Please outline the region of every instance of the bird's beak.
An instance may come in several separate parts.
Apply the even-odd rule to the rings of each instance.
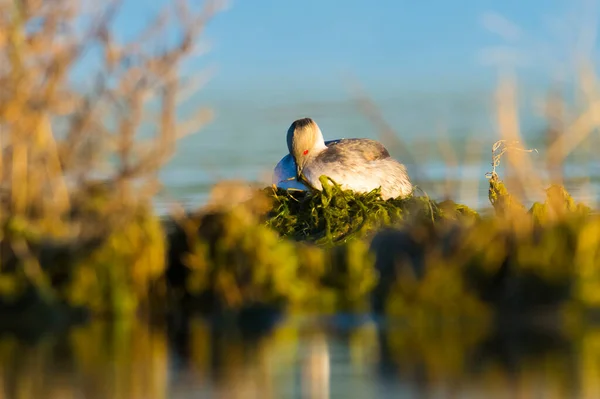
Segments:
[[[302,166],[295,158],[294,162],[296,167],[296,180],[298,181],[302,181]]]

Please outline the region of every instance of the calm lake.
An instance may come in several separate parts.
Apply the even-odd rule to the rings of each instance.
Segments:
[[[365,315],[337,315],[326,317],[289,317],[265,330],[231,328],[219,329],[200,319],[174,321],[167,326],[153,327],[141,322],[111,323],[96,322],[66,331],[44,334],[32,332],[19,338],[6,334],[0,335],[0,397],[7,398],[272,398],[597,398],[600,390],[600,328],[570,335],[548,328],[526,331],[510,330],[493,333],[479,326],[463,327],[447,325],[443,328],[406,326],[392,320],[378,320]]]
[[[212,184],[223,179],[236,179],[270,185],[272,169],[287,152],[285,134],[292,121],[301,117],[310,116],[318,123],[326,139],[361,137],[378,139],[387,146],[391,154],[406,165],[413,181],[431,197],[441,199],[448,194],[452,199],[478,209],[488,207],[486,173],[491,171],[492,145],[500,138],[497,126],[492,93],[481,92],[470,94],[449,93],[437,95],[413,92],[403,96],[380,96],[373,99],[382,120],[372,120],[355,99],[345,99],[294,103],[278,97],[268,100],[209,104],[215,114],[213,121],[198,132],[180,141],[177,155],[164,169],[161,174],[164,190],[155,202],[160,212],[167,212],[169,203],[175,200],[190,208],[201,206],[207,200]],[[600,136],[593,134],[568,157],[564,170],[566,188],[578,199],[594,205],[597,201],[600,178],[600,163],[592,148],[600,148]],[[532,164],[529,174],[545,177],[545,118],[540,114],[533,95],[521,101],[521,128],[525,147],[540,150],[527,155]],[[380,121],[386,124],[393,132],[383,131]],[[505,178],[502,164],[498,172]],[[538,195],[532,199],[544,199]]]

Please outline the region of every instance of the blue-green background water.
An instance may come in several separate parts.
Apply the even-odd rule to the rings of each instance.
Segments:
[[[394,130],[392,138],[382,133],[381,127],[374,122],[351,93],[341,100],[321,99],[316,95],[312,101],[295,101],[273,98],[260,102],[232,100],[231,104],[217,104],[213,106],[214,119],[197,133],[180,141],[177,154],[161,173],[165,191],[156,199],[160,210],[166,210],[170,199],[180,200],[188,207],[198,207],[205,203],[212,185],[222,179],[237,179],[269,185],[273,168],[287,152],[285,133],[293,120],[305,116],[313,117],[320,126],[326,139],[364,137],[381,140],[389,149],[392,155],[407,165],[411,178],[431,196],[441,200],[445,195],[476,208],[488,207],[486,172],[491,172],[492,146],[500,137],[496,121],[496,111],[492,91],[468,92],[444,92],[438,93],[414,92],[385,95],[379,92],[372,95],[373,101],[385,123]],[[567,188],[580,200],[595,204],[600,172],[597,155],[589,152],[600,143],[596,135],[592,134],[568,159],[564,167]],[[519,106],[524,147],[539,150],[527,155],[536,170],[529,171],[546,178],[545,154],[547,121],[535,107],[544,99],[544,91],[521,94]]]

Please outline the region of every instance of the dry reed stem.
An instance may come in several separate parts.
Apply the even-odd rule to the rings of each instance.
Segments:
[[[436,140],[437,146],[446,167],[446,178],[443,190],[444,190],[444,195],[446,199],[452,199],[456,198],[457,188],[455,184],[453,184],[452,178],[457,176],[450,176],[450,169],[458,167],[458,157],[447,134],[447,129],[438,129],[438,140]]]
[[[557,93],[550,93],[547,99],[546,104],[545,115],[548,120],[549,124],[546,134],[546,144],[547,148],[553,145],[560,137],[564,136],[565,114],[565,105],[561,96]],[[564,180],[564,155],[561,149],[554,153],[548,153],[546,157],[546,167],[552,181],[558,184],[562,184]]]
[[[558,137],[548,149],[547,154],[548,161],[558,162],[563,160],[586,140],[590,133],[600,125],[600,101],[597,94],[596,76],[592,69],[588,67],[583,67],[579,76],[580,89],[586,102],[584,110],[580,114],[571,124],[566,126],[562,135]]]
[[[480,179],[475,179],[470,183],[471,179],[464,178],[459,182],[458,193],[459,202],[466,202],[469,197],[470,197],[469,193],[475,193],[470,195],[474,195],[479,199],[478,192],[479,194]],[[478,140],[468,140],[467,147],[463,164],[473,165],[476,158],[481,159],[482,142]],[[462,175],[464,176],[465,172],[463,171]]]
[[[512,74],[505,74],[500,80],[496,93],[496,118],[500,140],[510,143],[519,143],[523,141],[521,135],[518,119],[518,111],[516,93],[516,83]],[[529,157],[525,156],[517,156],[518,152],[511,151],[507,155],[507,160],[510,170],[508,171],[506,180],[514,185],[511,190],[519,197],[529,200],[533,200],[541,191],[543,187],[540,177],[534,173],[535,169]]]
[[[414,171],[413,175],[415,180],[421,180],[424,176],[420,166],[413,155],[408,146],[391,126],[386,121],[380,110],[364,90],[356,79],[349,79],[348,83],[356,99],[357,106],[376,128],[382,140],[388,143],[399,150],[401,158],[407,160],[403,163],[410,163]]]

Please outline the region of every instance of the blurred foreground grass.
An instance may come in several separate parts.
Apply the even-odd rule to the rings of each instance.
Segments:
[[[50,241],[31,224],[6,224],[5,243],[24,242],[38,267],[38,280],[31,280],[24,270],[31,266],[14,254],[3,259],[2,284],[2,318],[35,323],[44,322],[37,314],[48,309],[91,315],[124,316],[141,313],[153,317],[186,312],[237,317],[261,324],[261,317],[282,311],[372,311],[404,319],[410,323],[467,322],[488,323],[491,317],[518,317],[523,323],[550,316],[557,322],[573,322],[579,314],[597,311],[600,304],[597,287],[600,282],[600,217],[585,205],[577,204],[560,185],[549,186],[545,201],[534,203],[528,211],[507,189],[495,172],[489,181],[489,196],[495,212],[484,216],[450,201],[439,202],[417,195],[401,200],[382,201],[376,192],[356,195],[324,180],[324,192],[307,193],[289,192],[275,188],[247,189],[248,198],[235,204],[208,207],[161,222],[149,208],[140,207],[122,217],[118,229],[110,230],[95,243],[85,245],[79,241],[63,243]]]
[[[528,210],[509,193],[495,172],[490,179],[490,198],[496,212],[486,216],[450,201],[436,202],[425,196],[413,196],[407,199],[382,201],[375,193],[354,194],[324,180],[325,191],[317,193],[297,193],[268,188],[232,209],[189,214],[171,234],[170,260],[167,275],[170,287],[181,292],[180,297],[213,311],[238,310],[255,307],[330,310],[371,310],[405,318],[414,322],[426,320],[485,320],[493,314],[529,313],[573,314],[573,310],[593,310],[597,308],[596,291],[600,219],[588,206],[576,203],[560,185],[550,186],[545,202],[536,202]]]

